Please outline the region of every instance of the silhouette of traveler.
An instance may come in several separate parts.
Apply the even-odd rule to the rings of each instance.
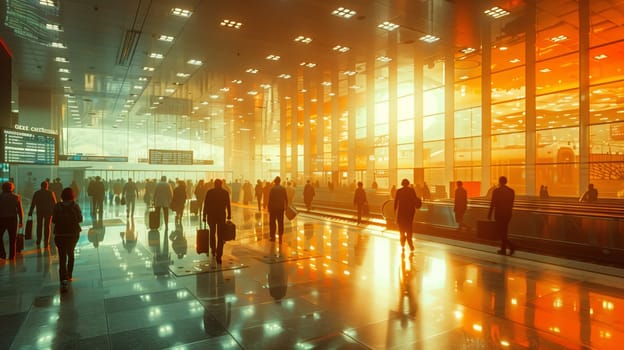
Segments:
[[[231,209],[229,193],[223,188],[223,181],[217,178],[214,182],[214,187],[207,192],[204,202],[203,217],[204,222],[208,222],[209,230],[210,249],[214,258],[215,256],[217,264],[222,264],[222,258],[224,242],[221,233],[225,226],[227,220],[231,220]]]
[[[161,178],[160,182],[158,182],[155,188],[153,197],[155,210],[160,215],[161,207],[162,209],[165,226],[165,230],[168,230],[169,214],[169,206],[172,200],[173,192],[170,186],[167,181],[167,177],[163,175]]]
[[[57,203],[54,208],[52,222],[56,225],[54,226],[55,244],[58,250],[59,262],[59,279],[61,282],[61,290],[66,291],[68,285],[68,281],[72,280],[74,264],[74,252],[81,230],[80,224],[83,219],[82,213],[80,207],[75,201],[75,196],[73,190],[68,187],[62,190],[61,196],[62,202]]]
[[[43,181],[40,185],[40,189],[35,192],[32,199],[28,215],[30,217],[35,209],[37,214],[36,221],[36,247],[39,248],[43,239],[43,249],[49,249],[51,223],[54,207],[57,201],[55,193],[49,190],[49,185],[47,181]]]
[[[96,219],[101,221],[103,216],[103,206],[105,195],[105,188],[104,184],[101,180],[101,176],[96,176],[94,181],[89,182],[88,191],[88,195],[92,197],[91,212],[92,217],[97,215]]]
[[[467,210],[467,192],[463,185],[463,181],[456,181],[456,188],[454,196],[454,207],[455,219],[458,225],[457,229],[460,230],[464,228],[468,230],[471,228],[469,226],[465,225],[463,221],[464,215]]]
[[[186,192],[186,183],[182,180],[177,180],[177,185],[173,191],[173,195],[172,200],[170,205],[172,209],[175,213],[175,223],[180,223],[182,219],[183,214],[187,197]]]
[[[281,181],[281,177],[277,176],[274,180],[274,184],[269,193],[268,201],[270,237],[271,242],[275,241],[276,227],[279,235],[279,243],[282,243],[282,238],[284,231],[284,212],[288,202],[287,193],[284,187],[280,185]]]
[[[366,194],[363,188],[363,184],[361,181],[357,183],[357,187],[354,193],[354,197],[353,202],[357,209],[357,224],[360,224],[362,220],[362,215],[364,211],[364,207],[368,205]]]
[[[2,185],[2,192],[0,195],[0,259],[7,259],[7,257],[4,245],[4,235],[5,229],[8,233],[9,239],[9,253],[8,260],[12,260],[15,259],[16,251],[16,242],[17,230],[23,226],[23,218],[24,214],[20,195],[13,193],[15,187],[12,182],[4,182]]]
[[[515,191],[506,185],[507,183],[507,179],[504,175],[499,178],[499,186],[493,190],[491,202],[488,214],[488,219],[491,219],[492,213],[494,211],[494,217],[496,230],[501,240],[501,246],[497,253],[502,255],[506,255],[506,250],[509,246],[509,255],[513,255],[515,251],[515,246],[508,238],[508,226],[511,219],[513,206],[515,195]]]
[[[309,179],[304,187],[303,196],[305,205],[308,211],[311,209],[311,205],[313,198],[315,195],[315,190],[312,184],[311,183]]]
[[[255,191],[255,195],[257,202],[258,207],[258,211],[260,211],[262,210],[262,206],[263,188],[262,183],[260,179],[258,179],[254,189]]]
[[[412,252],[415,249],[412,241],[413,231],[413,220],[415,213],[415,209],[421,207],[422,203],[421,199],[416,194],[413,188],[409,186],[410,183],[408,179],[403,179],[401,183],[402,187],[397,190],[396,197],[394,203],[394,209],[396,213],[397,223],[399,227],[400,238],[400,242],[403,252],[406,240]]]
[[[589,184],[587,189],[583,194],[580,200],[580,202],[593,202],[597,201],[598,197],[598,192],[596,188],[595,189],[594,184]]]
[[[134,215],[136,200],[138,196],[138,189],[136,185],[133,181],[132,178],[128,178],[127,182],[124,186],[122,190],[122,199],[125,201],[127,218]]]

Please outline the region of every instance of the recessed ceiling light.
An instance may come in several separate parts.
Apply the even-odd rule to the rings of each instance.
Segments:
[[[252,90],[250,91],[248,91],[247,94],[254,96],[258,94],[258,91]]]
[[[70,73],[70,70],[65,68],[59,68],[58,71],[60,73]]]
[[[201,60],[191,59],[187,61],[187,63],[192,65],[199,66],[200,66],[204,63]]]
[[[60,80],[63,81],[69,81],[69,78],[67,77],[60,77]]]
[[[42,5],[51,7],[55,7],[57,6],[54,0],[41,0],[38,2]]]
[[[597,60],[599,60],[606,59],[608,56],[604,54],[600,54],[593,57],[593,58]]]
[[[207,105],[210,103],[207,101],[202,101],[201,104],[203,105]]]
[[[262,83],[264,84],[260,84],[260,87],[264,89],[270,89],[271,87],[271,85],[270,84]]]
[[[388,21],[384,21],[384,22],[378,25],[378,29],[379,28],[389,31],[393,31],[400,27],[399,26],[399,25]]]
[[[381,56],[377,57],[377,59],[378,61],[386,63],[392,61],[392,58],[385,56]]]
[[[316,64],[311,62],[302,62],[301,61],[300,66],[304,66],[308,68],[312,68],[316,67]]]
[[[521,62],[521,60],[517,58],[514,58],[508,61],[511,63],[515,63],[513,64]]]
[[[337,45],[333,47],[332,50],[337,51],[343,53],[350,51],[350,48],[345,46]]]
[[[354,71],[346,71],[342,73],[347,76],[352,76],[356,75],[356,72]]]
[[[182,73],[180,72],[176,74],[177,77],[186,78],[190,76],[190,74],[186,73]]]
[[[139,85],[134,85],[133,88],[138,90],[143,89],[143,86]]]
[[[551,69],[547,68],[542,68],[544,69],[540,69],[540,72],[545,73],[551,72]]]
[[[434,35],[427,34],[419,38],[419,40],[429,43],[432,43],[438,41],[440,38]]]
[[[242,25],[242,23],[240,22],[235,21],[227,19],[225,19],[221,21],[220,25],[226,27],[230,28],[239,29]]]
[[[174,38],[173,36],[164,35],[160,35],[158,40],[162,41],[171,42],[175,39]]]
[[[332,83],[328,81],[324,81],[320,84],[327,87],[328,87],[332,85]]]
[[[46,25],[46,29],[48,30],[61,32],[63,31],[61,26],[60,25],[47,23]]]
[[[241,81],[243,80],[237,79],[230,81],[234,84],[240,84],[244,83]]]
[[[564,35],[558,35],[558,36],[550,38],[551,41],[554,42],[559,42],[564,41],[568,39],[568,37]]]
[[[496,6],[484,11],[484,14],[494,18],[498,18],[503,17],[510,14],[510,12],[499,7]]]
[[[465,54],[468,54],[476,51],[476,49],[471,47],[468,47],[461,50],[461,52]]]
[[[266,57],[267,60],[277,61],[280,60],[281,57],[279,55],[275,55],[271,54]]]
[[[300,42],[306,44],[308,44],[312,42],[312,40],[311,38],[300,35],[293,40],[296,42]]]
[[[164,58],[163,54],[157,53],[150,53],[149,56],[151,58],[158,59],[162,59]]]
[[[146,77],[139,77],[138,80],[141,81],[146,81],[149,79]]]
[[[332,10],[332,15],[348,19],[356,15],[356,11],[347,8],[341,7],[340,7],[333,11]]]
[[[278,74],[278,78],[283,79],[289,79],[292,77],[290,76],[292,75],[283,73],[279,75]]]
[[[61,63],[69,63],[69,61],[64,57],[55,57],[54,61]]]
[[[63,43],[57,42],[51,42],[48,46],[55,48],[63,48],[63,49],[67,48]]]
[[[258,73],[258,69],[253,68],[249,68],[245,71],[248,73],[252,74],[256,74]]]
[[[144,66],[143,69],[144,71],[148,71],[151,72],[155,70],[155,68],[153,67],[148,66]]]
[[[183,17],[189,17],[192,15],[192,11],[184,9],[178,8],[172,8],[170,14],[173,15]]]

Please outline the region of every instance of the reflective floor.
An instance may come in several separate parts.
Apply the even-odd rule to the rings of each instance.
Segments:
[[[94,228],[88,219],[78,245],[74,278],[67,293],[60,293],[55,251],[38,251],[31,240],[15,262],[0,261],[0,349],[440,349],[618,349],[624,342],[624,271],[518,252],[512,258],[495,254],[496,248],[465,243],[460,246],[417,234],[414,253],[402,255],[396,233],[377,226],[358,226],[349,221],[329,221],[303,213],[287,225],[282,245],[268,241],[268,215],[251,207],[233,206],[233,220],[237,225],[237,241],[226,243],[222,266],[195,252],[196,217],[185,215],[182,225],[170,225],[170,230],[148,231],[143,206],[138,208],[133,220],[127,220],[123,206],[107,206],[102,228]]]

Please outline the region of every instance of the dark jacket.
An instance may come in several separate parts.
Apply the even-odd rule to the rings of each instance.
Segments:
[[[283,186],[279,185],[274,185],[271,189],[269,193],[268,204],[268,208],[270,212],[283,212],[288,204],[287,192]]]
[[[214,219],[215,220],[225,220],[227,211],[227,219],[231,218],[231,210],[229,193],[225,189],[221,188],[211,188],[206,194],[204,201],[204,205],[203,214],[204,218]]]
[[[367,202],[367,199],[366,194],[363,188],[357,188],[354,193],[353,205],[360,206]]]
[[[55,193],[49,190],[44,189],[40,189],[34,193],[28,214],[30,217],[36,208],[37,216],[46,217],[50,217],[53,213],[54,207],[57,201]]]
[[[457,213],[464,213],[467,209],[467,192],[464,187],[459,187],[455,190],[454,207],[454,211]]]
[[[515,194],[514,190],[509,187],[505,185],[502,185],[493,190],[492,197],[488,217],[490,218],[493,210],[494,212],[494,217],[495,221],[510,221],[512,214],[512,210]]]
[[[19,224],[23,224],[23,218],[24,214],[21,200],[21,196],[18,195],[12,192],[0,192],[0,218],[17,218]]]
[[[422,201],[417,197],[415,192],[412,188],[408,187],[401,187],[397,191],[394,203],[395,212],[398,208],[397,215],[397,222],[402,223],[408,223],[408,224],[412,222],[415,214],[415,209],[420,207],[422,205]]]
[[[52,222],[54,223],[54,234],[58,236],[78,236],[82,230],[79,224],[83,221],[83,218],[81,210],[78,204],[73,201],[63,201],[65,202],[60,202],[55,205],[52,218]]]

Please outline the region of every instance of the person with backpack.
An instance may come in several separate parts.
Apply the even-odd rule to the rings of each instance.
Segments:
[[[82,213],[80,207],[75,201],[75,194],[71,188],[67,187],[62,190],[61,197],[62,201],[57,203],[54,208],[52,219],[54,225],[55,244],[58,250],[59,268],[59,279],[61,283],[61,292],[67,292],[68,282],[72,280],[74,264],[74,252],[81,230],[80,224],[83,219]]]

